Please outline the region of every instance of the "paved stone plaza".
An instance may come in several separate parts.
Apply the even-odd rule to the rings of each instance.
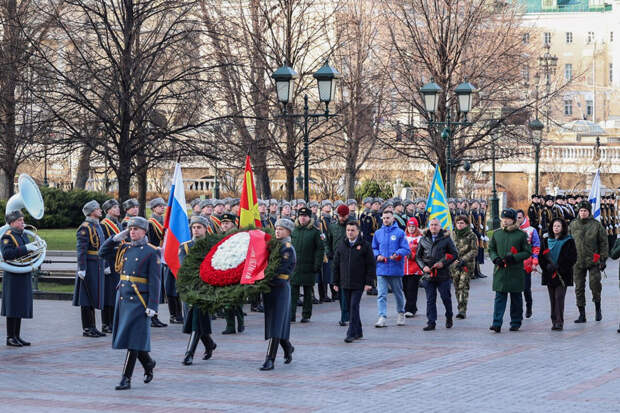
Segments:
[[[214,321],[214,338],[219,346],[210,361],[202,361],[197,350],[194,366],[181,366],[187,340],[179,325],[153,330],[152,355],[157,362],[154,381],[147,385],[142,382],[142,367],[137,363],[131,390],[122,392],[113,390],[119,381],[125,352],[111,349],[109,336],[101,339],[82,338],[78,309],[65,301],[35,300],[35,319],[22,321],[22,337],[33,342],[32,347],[17,349],[0,346],[0,411],[40,412],[79,411],[167,412],[172,411],[317,411],[454,412],[567,412],[571,411],[618,412],[620,404],[620,334],[616,333],[619,318],[618,265],[610,263],[603,289],[603,322],[594,322],[593,305],[588,301],[588,323],[579,325],[573,323],[576,313],[573,288],[568,292],[565,331],[550,331],[547,291],[534,280],[534,317],[524,321],[521,332],[509,332],[506,323],[501,334],[490,333],[492,305],[491,278],[472,281],[468,319],[456,321],[453,330],[445,330],[441,316],[435,332],[422,332],[425,321],[423,314],[408,320],[405,327],[396,327],[394,313],[389,312],[389,328],[375,329],[376,302],[374,297],[364,296],[361,305],[365,339],[351,344],[344,343],[345,328],[337,325],[339,312],[337,303],[316,305],[311,324],[293,324],[291,340],[295,347],[293,364],[283,365],[281,348],[274,372],[258,372],[267,346],[263,338],[263,314],[248,313],[246,331],[241,335],[223,336],[224,320]],[[169,319],[165,304],[161,309],[161,320]],[[4,341],[5,320],[2,316],[0,323],[1,336]],[[420,308],[424,313],[424,292],[420,290]],[[388,310],[393,312],[394,298],[388,297]],[[483,271],[489,275],[492,269],[487,264]]]

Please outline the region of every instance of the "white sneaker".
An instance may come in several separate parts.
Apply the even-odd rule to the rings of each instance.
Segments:
[[[376,328],[379,328],[386,327],[386,318],[382,316],[381,315],[378,319],[378,320],[375,325]]]
[[[412,318],[414,317],[414,313],[410,312],[405,312],[405,314],[404,314],[406,318]]]
[[[400,326],[405,325],[405,314],[403,313],[398,313],[397,321],[396,325]]]

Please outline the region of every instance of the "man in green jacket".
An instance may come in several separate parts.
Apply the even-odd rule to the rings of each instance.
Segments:
[[[531,247],[527,241],[527,236],[525,232],[521,231],[516,223],[516,211],[512,209],[505,209],[501,215],[501,229],[494,232],[489,245],[489,256],[495,265],[493,277],[493,289],[496,293],[494,305],[493,323],[490,330],[500,333],[508,296],[510,293],[510,332],[519,330],[523,317],[523,310],[522,293],[524,289],[525,275],[523,261],[531,256]]]
[[[589,271],[589,284],[596,310],[596,321],[602,320],[601,305],[601,292],[602,288],[600,271],[605,269],[609,250],[607,232],[600,222],[593,218],[591,212],[591,204],[587,200],[581,202],[578,206],[578,218],[572,221],[569,227],[569,234],[574,238],[577,251],[577,261],[575,265],[573,274],[575,287],[576,301],[579,312],[579,316],[575,323],[586,323],[585,307],[586,303],[585,296],[585,281],[587,272]]]
[[[617,239],[615,242],[613,247],[610,252],[610,256],[612,259],[616,259],[620,258],[620,239]],[[620,333],[620,326],[616,332]],[[620,267],[619,269],[619,281],[620,279]]]
[[[320,231],[314,226],[311,218],[312,214],[311,210],[307,207],[303,207],[298,210],[298,217],[295,224],[295,228],[291,236],[292,243],[296,252],[297,262],[291,278],[291,320],[293,323],[296,319],[296,309],[299,296],[299,287],[303,286],[304,295],[301,322],[306,323],[310,321],[312,313],[313,288],[316,281],[316,277],[321,268],[323,262],[324,252],[324,244],[322,240]]]

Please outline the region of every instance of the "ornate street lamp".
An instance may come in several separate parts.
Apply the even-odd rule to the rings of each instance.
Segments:
[[[533,141],[535,148],[535,194],[539,194],[539,168],[540,154],[542,139],[542,132],[544,128],[544,124],[536,117],[534,120],[530,121],[528,125],[529,129],[533,132]]]
[[[276,89],[278,100],[283,106],[283,117],[303,119],[303,138],[304,148],[303,152],[304,160],[304,174],[303,181],[304,197],[307,203],[309,200],[309,133],[308,122],[310,118],[317,118],[324,117],[327,119],[336,115],[329,114],[329,103],[334,100],[337,80],[342,76],[326,61],[324,65],[315,72],[313,76],[317,81],[320,102],[325,102],[325,111],[322,113],[309,113],[308,96],[304,94],[304,109],[302,114],[287,113],[286,105],[293,100],[294,82],[298,78],[298,74],[290,67],[285,65],[276,70],[272,76],[276,83]]]

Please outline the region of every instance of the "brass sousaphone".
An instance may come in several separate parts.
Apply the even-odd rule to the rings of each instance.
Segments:
[[[8,200],[5,211],[5,215],[11,212],[25,208],[32,217],[37,220],[42,218],[44,214],[44,205],[42,196],[36,183],[28,174],[20,174],[18,181],[18,192]],[[36,250],[28,252],[28,254],[19,258],[12,260],[4,260],[0,251],[0,269],[8,272],[17,273],[27,273],[39,268],[45,259],[47,246],[45,241],[38,236],[36,227],[31,225],[27,225],[23,232],[38,246]],[[7,223],[6,225],[0,227],[0,239],[10,227]]]

